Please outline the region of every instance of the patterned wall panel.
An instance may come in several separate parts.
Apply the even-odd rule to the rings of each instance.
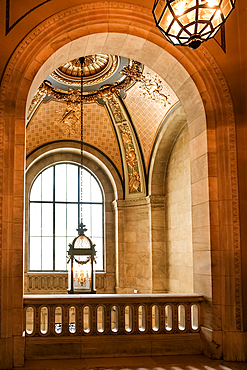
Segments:
[[[151,93],[145,92],[140,83],[137,82],[131,89],[127,91],[127,95],[124,101],[128,109],[135,127],[143,150],[146,168],[147,168],[151,151],[157,132],[165,116],[169,110],[178,100],[177,96],[165,81],[158,77],[162,85],[162,92],[167,95],[169,95],[168,102],[165,107],[162,97],[157,94],[157,100],[152,92],[156,89],[155,83],[153,85],[151,80],[149,90]],[[153,71],[145,66],[143,74],[152,78],[155,80],[156,75]]]
[[[80,114],[77,110],[73,111],[65,102],[50,101],[42,104],[37,112],[30,122],[27,128],[26,145],[27,154],[42,144],[57,140],[69,139],[74,140],[80,140]],[[117,141],[110,119],[105,108],[95,103],[90,104],[84,104],[84,141],[100,150],[111,159],[121,174],[122,174],[122,169],[120,155]]]

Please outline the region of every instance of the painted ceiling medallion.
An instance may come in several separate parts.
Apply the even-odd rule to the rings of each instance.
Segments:
[[[83,77],[84,85],[90,85],[98,83],[103,81],[110,77],[115,71],[118,65],[118,57],[110,55],[102,54],[97,54],[95,55],[89,55],[85,57],[83,68]],[[68,62],[56,69],[51,75],[54,79],[61,83],[68,85],[80,85],[81,68],[80,64],[79,59],[75,59]]]

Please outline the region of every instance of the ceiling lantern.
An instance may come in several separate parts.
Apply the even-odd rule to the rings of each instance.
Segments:
[[[155,0],[153,11],[153,15],[157,26],[160,30],[173,45],[188,46],[193,49],[196,49],[203,42],[214,36],[234,8],[235,4],[235,0]]]

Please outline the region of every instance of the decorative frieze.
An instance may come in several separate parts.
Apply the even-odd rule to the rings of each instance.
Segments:
[[[114,94],[106,98],[106,104],[109,112],[117,134],[120,146],[121,153],[123,162],[125,182],[125,197],[129,199],[129,196],[133,197],[133,195],[138,197],[146,195],[146,186],[143,161],[141,155],[141,150],[139,146],[138,141],[127,111],[123,102],[119,95]]]
[[[24,293],[27,294],[66,294],[68,289],[68,273],[26,273],[24,277]],[[106,278],[105,274],[96,274],[96,289],[104,291],[106,284]]]

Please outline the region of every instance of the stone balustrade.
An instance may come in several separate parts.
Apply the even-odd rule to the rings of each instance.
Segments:
[[[162,353],[167,352],[173,354],[179,351],[186,354],[201,353],[200,324],[200,308],[203,297],[195,294],[186,295],[160,294],[143,295],[139,294],[126,295],[114,294],[92,294],[84,295],[49,295],[35,296],[28,295],[24,296],[24,324],[26,340],[26,358],[39,358],[39,353],[43,353],[42,358],[49,358],[50,351],[44,349],[55,345],[57,357],[65,357],[65,353],[71,358],[118,355],[139,355],[143,354],[150,355],[150,350],[154,355],[156,351],[153,341],[160,346],[165,343]],[[73,356],[66,347],[69,343],[74,346]],[[39,343],[39,352],[43,345],[43,350],[38,353],[36,347]]]

